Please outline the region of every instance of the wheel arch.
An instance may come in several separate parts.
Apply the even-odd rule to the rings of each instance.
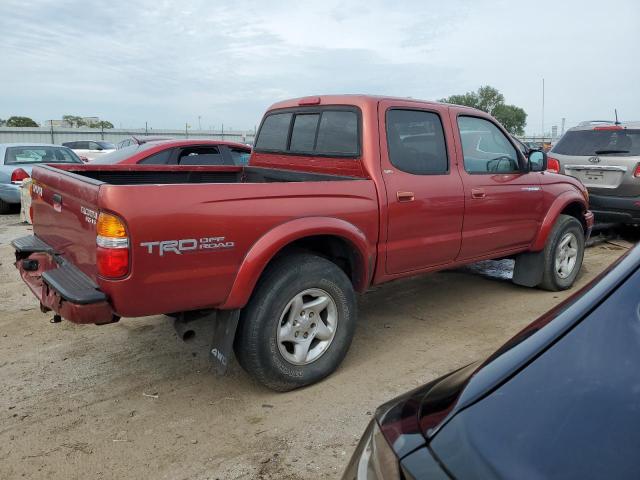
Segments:
[[[319,217],[306,217],[287,222],[274,228],[262,236],[250,249],[241,264],[227,299],[219,308],[224,309],[241,308],[245,306],[264,271],[270,263],[291,251],[308,251],[328,259],[340,267],[350,279],[356,291],[365,291],[371,279],[375,256],[375,245],[370,245],[364,233],[354,225],[342,219]]]
[[[558,196],[548,211],[540,227],[537,235],[530,250],[537,251],[544,249],[548,237],[559,216],[564,214],[576,218],[581,224],[586,235],[588,228],[585,218],[585,214],[587,210],[587,206],[582,195],[577,192],[569,191]]]

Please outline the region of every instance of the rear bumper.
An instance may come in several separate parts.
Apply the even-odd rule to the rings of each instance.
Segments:
[[[110,323],[120,320],[113,311],[106,296],[91,279],[61,256],[56,254],[51,247],[34,235],[17,238],[12,242],[16,255],[16,266],[23,280],[38,299],[43,312],[51,310],[62,317],[74,323],[85,324],[101,324]]]
[[[632,197],[622,197],[603,195],[598,195],[590,194],[590,209],[594,212],[597,223],[613,223],[640,224],[640,196]]]

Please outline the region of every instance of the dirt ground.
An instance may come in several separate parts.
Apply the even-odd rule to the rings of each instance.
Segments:
[[[205,352],[178,341],[169,318],[162,316],[122,320],[116,324],[104,326],[76,326],[68,322],[49,324],[50,314],[40,314],[36,301],[14,271],[10,239],[29,233],[16,214],[0,218],[0,478],[95,479],[130,478],[181,479],[317,479],[339,477],[376,406],[394,396],[492,352],[525,325],[569,295],[517,287],[504,279],[504,263],[489,262],[471,269],[434,274],[381,286],[361,297],[358,328],[350,352],[338,371],[320,384],[286,394],[272,393],[253,381],[234,363],[227,378],[215,378]],[[585,284],[626,251],[627,242],[597,244],[587,250],[579,285]]]

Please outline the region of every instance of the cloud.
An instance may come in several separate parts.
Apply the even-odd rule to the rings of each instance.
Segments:
[[[371,93],[434,99],[491,84],[502,90],[508,102],[523,106],[529,114],[529,131],[540,125],[540,83],[543,75],[547,83],[547,121],[557,123],[563,115],[571,122],[603,115],[614,107],[640,118],[640,105],[634,82],[640,72],[632,50],[640,41],[634,19],[639,19],[640,7],[632,0],[617,2],[615,16],[603,2],[529,3],[470,1],[373,1],[273,2],[241,1],[221,5],[202,0],[177,3],[153,0],[90,2],[71,0],[3,1],[0,6],[0,64],[4,73],[0,78],[0,117],[16,114],[30,115],[41,121],[68,113],[97,115],[125,126],[177,127],[202,117],[203,126],[253,128],[268,105],[286,97],[324,93]]]

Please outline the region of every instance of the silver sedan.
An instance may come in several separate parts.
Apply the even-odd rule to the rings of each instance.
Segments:
[[[71,149],[57,145],[29,143],[12,143],[10,144],[0,144],[0,213],[9,213],[14,205],[19,205],[21,200],[20,195],[20,187],[24,179],[29,177],[33,166],[39,164],[62,163],[83,163],[80,159]]]

